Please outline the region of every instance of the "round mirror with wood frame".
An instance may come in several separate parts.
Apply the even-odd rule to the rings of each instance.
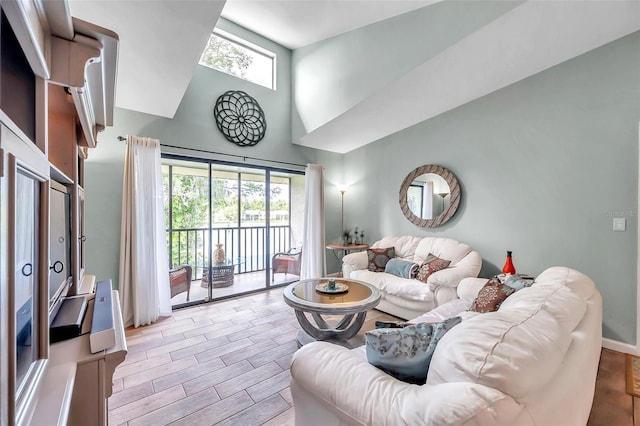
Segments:
[[[424,165],[411,171],[404,180],[399,191],[399,201],[401,210],[410,222],[421,227],[436,227],[442,225],[451,219],[457,210],[460,203],[461,195],[460,185],[456,177],[451,171],[444,167],[436,165]],[[441,204],[433,203],[433,199],[440,200]]]

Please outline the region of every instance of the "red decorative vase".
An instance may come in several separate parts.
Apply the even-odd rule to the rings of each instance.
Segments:
[[[512,257],[512,253],[511,251],[507,251],[507,255],[502,271],[505,274],[510,274],[512,275],[516,273],[516,270],[513,264]]]

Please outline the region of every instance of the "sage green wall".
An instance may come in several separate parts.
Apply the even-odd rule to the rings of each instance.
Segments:
[[[115,125],[101,134],[99,147],[91,151],[86,167],[87,271],[101,278],[112,277],[117,284],[124,143],[116,140],[117,135],[134,134],[159,138],[163,143],[297,163],[315,162],[325,165],[325,202],[327,241],[339,238],[340,198],[336,185],[345,182],[351,185],[345,196],[345,225],[365,227],[368,243],[386,235],[430,235],[452,237],[468,243],[484,257],[483,277],[497,272],[503,263],[506,250],[514,250],[514,262],[519,271],[535,274],[552,265],[572,266],[593,278],[604,298],[603,336],[622,342],[635,344],[638,222],[638,121],[640,117],[640,33],[635,33],[499,91],[352,152],[343,156],[291,145],[291,117],[297,120],[291,105],[291,95],[288,84],[279,82],[277,93],[199,66],[175,118],[171,120],[125,110],[116,110]],[[399,187],[407,172],[423,164],[439,164],[451,169],[460,179],[464,196],[459,211],[450,223],[432,230],[418,229],[403,216],[397,204]],[[264,107],[269,123],[267,137],[254,148],[238,148],[220,137],[210,113],[217,96],[227,89],[243,89],[256,98]],[[627,232],[612,232],[612,214],[627,217]],[[278,78],[291,78],[288,59],[278,62]],[[338,263],[328,254],[328,271],[337,271]],[[269,48],[265,40],[252,34],[251,41]],[[340,86],[341,96],[349,97],[349,86]],[[231,32],[235,26],[227,22],[225,29]]]
[[[450,237],[468,243],[484,257],[482,277],[497,273],[503,264],[506,250],[513,250],[515,267],[522,272],[537,274],[549,266],[562,265],[582,271],[594,280],[604,299],[603,333],[605,337],[630,344],[635,344],[638,240],[638,127],[640,116],[640,33],[635,33],[506,88],[345,155],[344,174],[351,187],[345,198],[348,225],[364,226],[370,243],[386,235],[414,235]],[[439,164],[452,170],[460,181],[463,193],[461,206],[452,221],[439,228],[428,230],[418,228],[404,217],[398,205],[398,190],[407,172],[424,164]],[[627,220],[627,232],[612,232],[612,215],[623,215]]]
[[[87,253],[86,270],[101,279],[113,278],[114,286],[118,287],[123,169],[124,165],[125,143],[117,140],[117,136],[129,134],[157,138],[164,144],[299,164],[300,167],[248,159],[243,164],[254,164],[302,170],[304,165],[311,162],[324,161],[328,177],[340,174],[340,155],[291,145],[291,51],[232,23],[221,19],[217,26],[249,41],[277,53],[277,91],[272,90],[202,66],[197,66],[193,77],[173,120],[123,109],[116,109],[113,127],[108,128],[100,134],[98,147],[91,150],[85,168]],[[264,139],[252,147],[240,147],[226,140],[216,127],[212,113],[216,98],[227,90],[243,90],[256,99],[265,111],[267,130]],[[163,152],[171,152],[187,156],[213,158],[219,160],[243,163],[243,159],[222,155],[206,154],[186,149],[163,148]],[[327,203],[328,212],[339,208],[339,204]],[[329,218],[329,227],[334,225]]]
[[[293,139],[297,139],[341,114],[431,58],[523,2],[519,1],[443,1],[327,39],[293,51],[293,68],[295,105],[293,120]]]

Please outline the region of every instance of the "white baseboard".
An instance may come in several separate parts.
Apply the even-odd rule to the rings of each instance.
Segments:
[[[623,353],[628,353],[634,355],[640,355],[640,351],[638,347],[628,344],[605,338],[602,338],[602,347],[608,349]]]

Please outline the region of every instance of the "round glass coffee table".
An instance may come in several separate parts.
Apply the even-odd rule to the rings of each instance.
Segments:
[[[285,289],[283,294],[285,302],[294,308],[297,319],[302,329],[311,337],[317,340],[331,340],[346,341],[357,334],[365,321],[367,311],[377,306],[381,298],[378,289],[364,282],[350,279],[335,278],[336,287],[340,289],[333,292],[326,287],[329,281],[328,277],[303,280],[292,284]],[[329,325],[322,315],[342,315],[343,317],[335,326]],[[307,343],[310,339],[299,333],[298,338],[298,344]],[[310,313],[315,323],[314,325],[307,317],[304,312]],[[345,292],[339,290],[344,290],[344,286],[348,287]]]

